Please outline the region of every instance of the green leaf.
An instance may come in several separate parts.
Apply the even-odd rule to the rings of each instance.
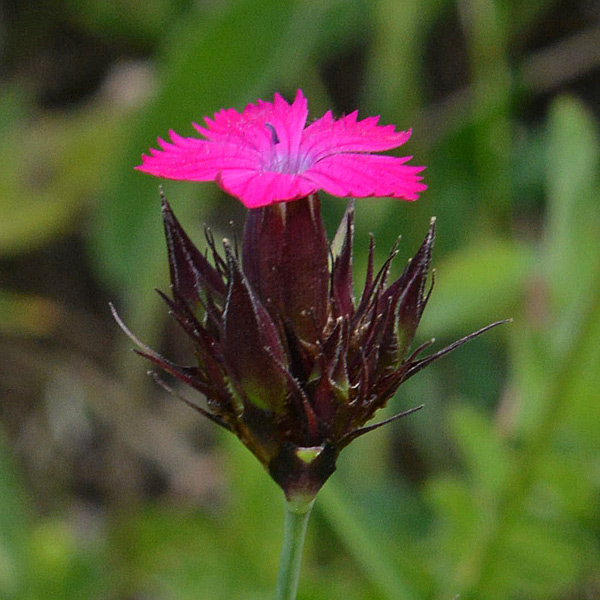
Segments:
[[[600,237],[600,213],[597,171],[600,153],[600,144],[595,122],[579,101],[571,98],[562,98],[553,103],[549,117],[547,167],[548,207],[545,246],[544,250],[549,274],[549,281],[557,310],[562,312],[576,305],[600,257],[597,244]]]
[[[491,420],[484,415],[468,405],[460,405],[454,407],[450,415],[450,423],[454,438],[459,447],[463,461],[466,465],[475,485],[487,492],[498,493],[502,488],[509,472],[510,456]]]
[[[560,596],[574,585],[586,567],[586,558],[592,537],[574,529],[570,523],[561,522],[553,523],[537,519],[529,515],[515,525],[505,536],[503,546],[496,559],[496,568],[491,572],[482,589],[488,592],[484,595],[491,600],[520,596],[543,599]]]
[[[433,509],[435,518],[432,524],[429,538],[426,542],[426,552],[429,556],[429,564],[433,574],[437,581],[437,589],[447,591],[450,596],[459,592],[471,576],[471,569],[460,565],[461,560],[479,546],[482,535],[486,530],[487,524],[481,510],[481,499],[462,481],[456,477],[446,475],[428,480],[424,494]]]
[[[564,387],[564,395],[561,406],[561,428],[569,432],[587,452],[600,452],[600,437],[598,433],[598,423],[600,423],[600,403],[598,399],[598,390],[600,390],[600,345],[598,341],[600,337],[600,268],[592,279],[596,281],[595,288],[585,290],[589,295],[586,299],[590,306],[588,311],[582,310],[587,316],[584,335],[576,342],[578,347],[572,351],[577,353],[578,360],[574,362],[573,367],[566,376]],[[600,483],[596,482],[596,488],[600,489]]]

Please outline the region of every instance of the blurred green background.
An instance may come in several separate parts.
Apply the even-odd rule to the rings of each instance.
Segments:
[[[132,171],[142,153],[170,128],[190,136],[190,123],[225,107],[304,89],[313,119],[331,107],[339,115],[357,109],[414,132],[405,150],[426,166],[427,192],[414,205],[386,199],[358,201],[356,278],[360,281],[369,230],[375,233],[380,261],[398,235],[402,235],[397,271],[425,235],[430,215],[438,216],[437,284],[419,333],[421,341],[435,335],[437,347],[501,317],[515,320],[444,359],[402,387],[385,413],[427,404],[420,413],[354,442],[342,455],[337,472],[320,494],[310,528],[298,600],[467,600],[600,599],[600,216],[599,193],[600,7],[599,0],[143,0],[3,0],[0,5],[0,594],[2,600],[66,600],[269,599],[274,589],[283,517],[280,492],[246,450],[153,385],[108,312],[111,299],[139,337],[176,359],[190,358],[153,289],[168,287],[156,179]],[[214,186],[165,182],[165,190],[186,228],[200,241],[204,221],[220,235],[242,227],[242,206]],[[330,234],[346,206],[343,199],[323,198]]]

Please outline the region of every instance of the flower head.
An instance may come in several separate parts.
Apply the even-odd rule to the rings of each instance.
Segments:
[[[193,124],[204,139],[183,137],[171,130],[171,142],[158,139],[161,150],[150,149],[150,155],[143,155],[139,170],[156,176],[179,180],[200,181],[215,181],[225,191],[238,198],[250,209],[303,198],[321,189],[335,196],[371,197],[378,196],[416,200],[420,192],[426,189],[419,174],[425,168],[406,165],[411,157],[396,157],[371,153],[393,149],[405,143],[410,136],[410,131],[395,132],[393,125],[378,126],[378,117],[369,117],[359,121],[356,111],[338,120],[334,119],[330,110],[307,126],[307,100],[299,89],[292,105],[276,93],[272,103],[260,100],[255,104],[249,104],[241,114],[232,108],[216,112],[213,119],[205,118],[206,127]]]
[[[172,299],[162,295],[192,345],[198,362],[190,366],[177,365],[140,343],[117,318],[125,330],[141,348],[140,354],[205,396],[207,408],[186,400],[196,410],[236,435],[254,453],[289,498],[312,498],[334,470],[338,453],[351,441],[369,431],[420,408],[409,410],[379,424],[365,425],[404,382],[433,361],[497,324],[480,330],[429,356],[420,357],[431,341],[409,351],[430,292],[426,285],[435,233],[433,220],[422,246],[397,279],[388,281],[396,248],[376,273],[371,245],[365,282],[360,298],[354,299],[352,270],[353,208],[349,207],[330,246],[327,240],[316,194],[289,204],[277,204],[248,212],[240,254],[224,240],[224,257],[218,252],[212,235],[207,230],[208,256],[198,250],[181,227],[164,197],[162,210],[170,265]]]
[[[403,382],[432,362],[498,323],[492,324],[427,357],[420,356],[432,342],[410,349],[431,289],[426,287],[435,231],[433,219],[422,246],[397,279],[388,281],[396,248],[376,273],[371,243],[366,277],[360,298],[354,298],[352,266],[353,208],[351,203],[331,244],[327,240],[317,192],[320,188],[337,196],[389,196],[414,201],[425,188],[418,173],[424,168],[405,165],[409,159],[372,154],[402,145],[411,132],[395,132],[393,126],[377,126],[377,116],[358,121],[356,112],[335,121],[330,111],[306,127],[307,102],[300,90],[291,105],[276,93],[273,103],[261,101],[248,105],[241,114],[233,109],[222,110],[206,121],[206,127],[195,126],[204,139],[184,138],[171,131],[171,143],[158,140],[162,150],[152,150],[137,169],[157,176],[198,181],[213,180],[249,207],[240,253],[224,239],[224,255],[219,252],[211,233],[207,230],[208,253],[199,251],[182,228],[164,197],[162,211],[169,257],[172,298],[161,294],[194,348],[196,365],[177,365],[141,343],[114,314],[121,326],[141,349],[139,353],[206,397],[206,407],[184,400],[206,417],[235,434],[257,457],[289,498],[312,498],[335,469],[337,455],[352,439],[420,408],[412,409],[375,425],[366,425]]]

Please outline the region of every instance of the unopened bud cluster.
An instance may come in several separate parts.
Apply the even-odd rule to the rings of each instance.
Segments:
[[[163,295],[172,314],[192,342],[197,360],[193,366],[178,366],[145,346],[139,353],[207,397],[207,408],[195,406],[201,413],[238,436],[267,469],[289,498],[314,496],[335,469],[337,455],[350,441],[382,424],[366,425],[394,394],[400,384],[439,357],[486,330],[493,325],[472,334],[432,355],[419,357],[429,343],[409,352],[430,291],[427,282],[435,231],[433,219],[422,246],[397,279],[388,281],[395,248],[378,271],[374,265],[374,247],[371,241],[366,276],[360,297],[355,298],[352,272],[353,208],[349,205],[331,245],[327,239],[317,194],[292,202],[275,204],[248,211],[240,254],[225,241],[223,254],[218,251],[212,235],[207,230],[208,256],[202,253],[184,232],[164,197],[162,210],[169,255],[172,299]],[[391,419],[411,413],[415,408]]]

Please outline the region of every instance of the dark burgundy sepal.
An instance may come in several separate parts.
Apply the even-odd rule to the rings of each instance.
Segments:
[[[365,282],[363,288],[363,290],[359,304],[359,306],[363,304],[366,299],[365,296],[369,293],[372,288],[374,273],[374,263],[375,241],[372,232],[369,236],[369,243],[367,263],[367,267],[365,277]]]
[[[381,299],[386,291],[385,287],[392,263],[397,253],[398,242],[395,243],[386,260],[375,276],[373,278],[373,266],[374,246],[373,237],[371,239],[366,279],[364,288],[354,316],[354,323],[356,325],[366,318]]]
[[[199,321],[186,302],[173,290],[174,300],[169,299],[161,290],[156,290],[159,295],[169,308],[170,313],[194,343],[197,348],[204,348],[212,356],[217,359],[221,356],[220,348],[216,336]]]
[[[233,425],[235,433],[242,441],[255,455],[261,462],[266,467],[271,459],[277,454],[281,440],[281,436],[277,426],[277,421],[273,417],[272,413],[264,411],[260,406],[247,402],[244,411],[237,417]]]
[[[278,412],[282,410],[287,387],[285,377],[275,362],[282,364],[286,363],[285,354],[277,330],[271,318],[250,287],[229,245],[225,242],[225,247],[229,276],[226,302],[223,314],[223,331],[222,348],[226,360],[249,401],[261,408]]]
[[[248,210],[242,241],[242,268],[250,285],[263,304],[276,319],[282,308],[282,286],[279,280],[280,263],[285,243],[285,204],[277,204],[266,207]]]
[[[205,257],[190,240],[172,211],[165,197],[161,191],[162,215],[167,244],[171,283],[174,291],[194,308],[201,302],[204,290],[211,291],[214,295],[223,296],[226,290],[225,283],[215,268],[211,266]]]
[[[283,287],[283,298],[285,319],[291,326],[301,340],[314,343],[318,338],[327,320],[329,279],[329,267],[328,263],[329,247],[324,226],[320,212],[320,202],[317,195],[312,195],[307,198],[287,204],[286,217],[286,241],[280,267],[280,272],[284,279],[281,283]]]
[[[348,403],[350,386],[346,359],[348,351],[348,332],[347,321],[340,317],[328,339],[321,346],[315,369],[313,386],[314,392],[313,404],[316,413],[325,424],[333,422],[340,406]]]
[[[275,321],[292,330],[300,342],[315,344],[327,320],[328,312],[329,269],[328,260],[329,247],[320,211],[320,204],[317,194],[296,201],[273,205],[258,209],[250,210],[242,244],[242,263],[247,277],[256,293]]]
[[[397,309],[396,331],[398,339],[399,357],[404,358],[413,340],[426,303],[425,289],[435,237],[435,218],[431,218],[429,230],[425,239],[414,257],[407,266],[398,281],[390,287],[391,293],[400,293]]]
[[[377,327],[374,338],[378,354],[377,359],[377,378],[381,377],[391,370],[395,370],[398,365],[398,358],[399,354],[398,341],[395,329],[395,313],[398,297],[384,297],[379,303],[377,321]]]
[[[354,303],[352,269],[352,255],[354,231],[354,204],[352,200],[348,206],[331,245],[332,262],[331,285],[331,294],[337,315],[350,316],[354,313]]]

